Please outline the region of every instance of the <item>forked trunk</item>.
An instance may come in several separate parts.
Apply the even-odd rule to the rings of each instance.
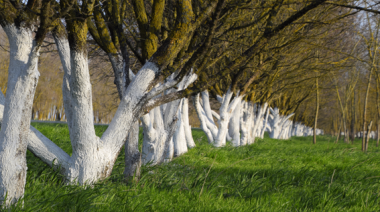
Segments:
[[[236,107],[243,97],[244,96],[239,96],[239,91],[236,97],[231,101],[232,95],[233,97],[233,93],[230,88],[223,97],[218,97],[219,101],[221,102],[221,106],[219,110],[219,114],[214,111],[211,111],[211,115],[215,116],[218,121],[218,126],[208,116],[206,111],[210,108],[209,101],[209,97],[208,92],[204,91],[202,93],[202,101],[203,105],[200,104],[200,94],[197,94],[194,99],[194,105],[199,119],[201,123],[201,128],[206,134],[210,143],[217,147],[221,147],[226,145],[226,140],[228,136],[228,126],[232,112],[234,111]]]

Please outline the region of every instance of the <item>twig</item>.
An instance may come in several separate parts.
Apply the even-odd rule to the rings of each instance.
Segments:
[[[331,179],[331,181],[328,188],[330,189],[331,184],[333,183],[333,179],[336,169],[334,169]]]
[[[380,176],[374,176],[365,178],[366,179],[379,178],[380,178]]]
[[[369,158],[363,161],[356,165],[351,169],[353,169],[358,166],[362,164],[370,159],[374,158],[372,157],[370,158]]]
[[[205,179],[202,186],[199,196],[200,197],[203,191],[206,180],[211,169],[215,161],[216,157],[216,154],[214,160],[209,169],[205,177]]]

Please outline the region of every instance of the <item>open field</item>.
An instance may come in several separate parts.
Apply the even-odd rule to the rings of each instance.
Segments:
[[[376,148],[373,141],[370,142],[368,154],[362,153],[359,139],[352,145],[342,143],[334,144],[334,138],[327,136],[319,136],[317,145],[312,145],[312,137],[301,137],[288,140],[273,140],[266,137],[252,145],[235,148],[231,146],[215,148],[208,144],[203,132],[199,130],[192,130],[197,147],[168,164],[155,167],[143,167],[142,179],[137,183],[127,184],[123,182],[124,154],[120,154],[110,178],[91,187],[86,188],[73,185],[65,185],[58,173],[51,169],[28,152],[27,156],[28,166],[26,189],[24,200],[24,208],[13,208],[17,211],[380,211],[380,148]],[[32,123],[35,127],[69,153],[71,149],[67,125]],[[101,135],[108,126],[95,126],[97,134]]]

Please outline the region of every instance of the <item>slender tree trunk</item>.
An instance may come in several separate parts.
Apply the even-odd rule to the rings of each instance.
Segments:
[[[344,141],[345,143],[349,143],[348,139],[349,137],[347,125],[346,121],[343,121],[343,126],[344,130],[343,128],[344,134]],[[344,120],[346,120],[345,118]]]
[[[379,139],[380,127],[380,123],[379,125],[380,120],[378,118],[377,125],[377,138],[376,147],[380,146],[379,145]]]
[[[365,149],[365,137],[367,137],[363,134],[366,132],[366,119],[367,105],[369,93],[371,81],[372,76],[373,68],[371,68],[369,75],[367,87],[366,93],[364,101],[363,116],[363,129],[362,146],[362,150],[364,153]]]
[[[139,134],[139,125],[138,121],[134,123],[133,123],[128,133],[128,135],[127,139],[125,143],[125,166],[124,175],[128,181],[129,176],[130,177],[137,177],[134,179],[138,179],[140,175],[141,160],[141,156],[140,152],[138,148]]]
[[[351,123],[351,140],[353,145],[355,138],[356,131],[355,133],[355,129],[356,115],[356,114],[356,91],[353,93],[354,97],[352,101],[352,105],[351,110],[352,114]]]
[[[189,123],[189,117],[188,113],[189,109],[188,102],[189,101],[188,98],[184,98],[183,101],[183,106],[181,111],[181,115],[183,122],[184,129],[187,146],[190,149],[195,147],[196,146],[194,141],[192,135],[191,127]]]
[[[380,84],[380,79],[377,73],[376,82],[376,95],[377,93],[376,97],[377,113],[377,136],[376,147],[380,146],[379,145],[380,133],[380,87],[379,82]]]
[[[316,102],[315,119],[314,123],[313,136],[313,144],[316,144],[316,136],[317,122],[318,118],[319,106],[319,97],[318,82],[318,78],[316,78]]]
[[[369,142],[371,129],[372,125],[372,121],[371,121],[368,127],[367,135],[366,139],[365,150],[366,153],[368,150],[368,144]]]
[[[340,137],[341,131],[340,133],[342,125],[342,120],[341,122],[338,129],[338,133],[335,143],[338,143]]]

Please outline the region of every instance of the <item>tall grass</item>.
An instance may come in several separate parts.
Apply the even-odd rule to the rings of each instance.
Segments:
[[[169,163],[152,167],[143,167],[140,181],[128,184],[123,181],[124,155],[119,156],[110,178],[92,186],[66,185],[60,175],[40,161],[29,152],[27,153],[28,171],[26,189],[23,208],[19,205],[14,207],[13,211],[380,211],[380,158],[379,151],[371,140],[368,153],[362,153],[359,139],[354,144],[334,143],[334,138],[327,136],[319,136],[316,145],[312,145],[312,137],[293,138],[289,140],[274,140],[266,137],[252,145],[235,148],[229,145],[222,148],[215,148],[208,144],[206,136],[199,130],[192,130],[197,147]],[[68,130],[66,125],[33,123],[35,127],[69,153],[71,153]],[[96,131],[99,136],[105,131],[106,126],[95,126]]]

